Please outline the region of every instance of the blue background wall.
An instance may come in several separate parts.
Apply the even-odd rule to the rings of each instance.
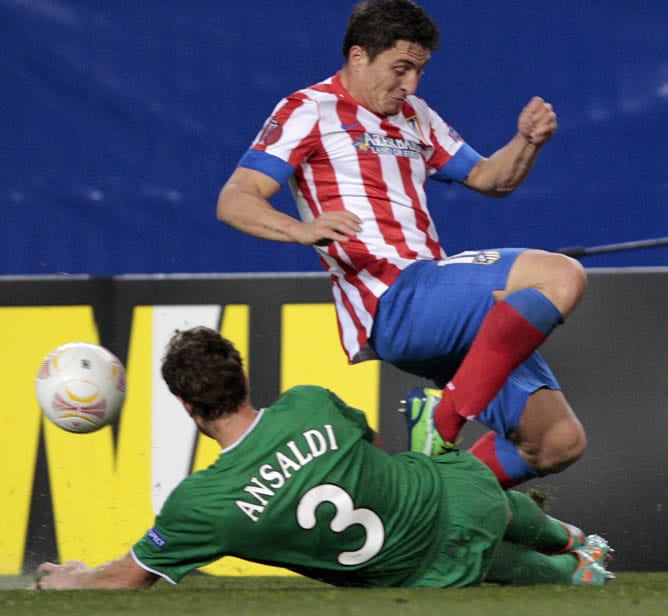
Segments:
[[[290,0],[223,0],[115,2],[96,0],[0,0],[0,274],[75,274],[108,275],[128,273],[319,271],[319,264],[311,248],[265,242],[244,236],[214,220],[217,192],[279,98],[331,74],[341,65],[340,41],[353,2]],[[567,245],[605,244],[668,235],[668,7],[664,1],[565,0],[555,3],[491,0],[425,1],[421,3],[441,24],[443,43],[429,66],[419,92],[477,149],[487,155],[513,135],[518,112],[534,93],[553,102],[560,118],[560,132],[546,148],[534,173],[520,191],[505,201],[489,201],[460,187],[430,184],[432,208],[447,251],[516,244],[556,250]],[[668,249],[660,248],[586,258],[586,266],[668,265]],[[295,213],[287,189],[274,201],[278,207]]]

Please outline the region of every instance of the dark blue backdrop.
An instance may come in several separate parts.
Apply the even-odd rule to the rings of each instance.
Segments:
[[[289,92],[332,74],[341,64],[340,42],[352,2],[337,0],[223,0],[115,2],[96,0],[0,0],[0,274],[91,274],[283,271],[320,270],[312,249],[262,241],[244,236],[215,221],[215,204],[218,191],[277,100]],[[422,1],[441,26],[444,42],[429,66],[419,92],[477,149],[487,155],[513,135],[517,113],[534,93],[554,103],[560,118],[560,132],[546,148],[534,173],[520,191],[505,201],[488,200],[459,187],[430,183],[431,206],[447,251],[515,244],[556,250],[565,245],[606,244],[668,235],[668,11],[665,1],[565,0],[555,3],[498,0]],[[668,265],[668,249],[652,249],[586,258],[585,265]],[[287,189],[275,201],[276,206],[295,213]]]

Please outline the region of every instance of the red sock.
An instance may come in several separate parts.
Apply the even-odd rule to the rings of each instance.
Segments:
[[[520,482],[508,476],[501,464],[497,456],[495,444],[496,432],[488,432],[481,437],[468,451],[488,466],[496,476],[503,489],[507,489],[516,485]]]
[[[499,392],[512,372],[535,350],[545,341],[547,335],[535,327],[521,314],[505,301],[501,301],[494,305],[486,317],[471,347],[451,381],[443,391],[443,398],[435,410],[434,419],[437,430],[446,441],[454,442],[465,420],[473,418],[480,414]]]

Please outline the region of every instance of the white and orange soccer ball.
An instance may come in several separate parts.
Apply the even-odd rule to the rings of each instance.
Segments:
[[[126,390],[126,379],[124,366],[116,356],[103,347],[95,344],[80,342],[72,342],[58,347],[46,356],[39,369],[36,379],[36,394],[39,405],[46,417],[57,426],[67,431],[77,433],[86,433],[93,432],[113,422],[118,416],[125,400]]]

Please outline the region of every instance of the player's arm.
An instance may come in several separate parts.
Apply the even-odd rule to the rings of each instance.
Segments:
[[[557,119],[551,105],[539,97],[534,97],[522,111],[518,119],[518,130],[515,136],[503,147],[488,158],[481,159],[475,166],[463,182],[469,188],[491,197],[504,197],[517,189],[531,172],[541,148],[554,134],[557,128]]]
[[[157,581],[158,576],[144,569],[137,564],[130,553],[120,558],[95,568],[87,568],[84,563],[72,561],[62,565],[47,562],[39,566],[32,588],[36,590],[104,589],[137,589],[148,588]]]
[[[238,167],[233,173],[220,192],[217,205],[217,215],[218,219],[245,233],[259,238],[283,242],[292,242],[307,246],[316,244],[321,245],[334,241],[344,242],[361,230],[359,218],[350,212],[342,211],[326,212],[313,220],[305,223],[276,209],[270,204],[269,199],[280,190],[280,184],[270,176],[253,169]]]

